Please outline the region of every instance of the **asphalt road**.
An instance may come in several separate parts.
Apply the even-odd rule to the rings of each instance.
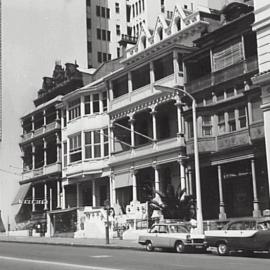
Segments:
[[[270,256],[258,255],[254,258],[235,256],[220,257],[212,254],[178,254],[171,252],[156,251],[149,253],[145,251],[139,251],[119,249],[73,247],[32,244],[4,243],[0,243],[0,270],[71,270],[83,269],[102,270],[151,270],[177,270],[191,270],[195,269],[200,270],[211,270],[215,269],[222,270],[266,270],[270,269]]]

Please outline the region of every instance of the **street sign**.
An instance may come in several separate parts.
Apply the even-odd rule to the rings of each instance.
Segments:
[[[24,199],[26,200],[19,200],[19,203],[22,204],[30,205],[35,204],[43,205],[48,203],[48,201],[43,199],[37,199],[33,200],[29,199]]]

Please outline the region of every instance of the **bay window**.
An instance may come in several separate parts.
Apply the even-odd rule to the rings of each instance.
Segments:
[[[70,148],[69,150],[70,158],[70,162],[73,162],[78,161],[82,159],[81,140],[81,134],[76,134],[78,135],[71,136],[69,139]]]

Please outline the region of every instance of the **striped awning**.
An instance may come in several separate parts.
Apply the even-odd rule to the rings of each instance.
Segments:
[[[22,204],[31,186],[31,183],[25,183],[27,184],[22,184],[19,189],[12,203],[12,205]]]

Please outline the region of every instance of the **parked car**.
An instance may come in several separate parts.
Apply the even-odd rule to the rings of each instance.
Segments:
[[[211,247],[217,247],[217,251],[219,255],[227,255],[231,251],[243,251],[250,254],[254,251],[266,251],[270,252],[270,218],[257,218],[259,219],[252,218],[248,219],[246,218],[236,220],[228,223],[220,230],[216,230],[206,231],[205,233],[207,245]]]
[[[151,251],[155,248],[169,248],[174,249],[177,253],[182,253],[186,251],[191,248],[194,249],[199,249],[202,251],[206,251],[206,244],[204,235],[192,235],[189,231],[186,226],[176,223],[178,224],[154,224],[148,232],[144,234],[139,236],[138,240],[139,244],[146,246],[146,251]]]

